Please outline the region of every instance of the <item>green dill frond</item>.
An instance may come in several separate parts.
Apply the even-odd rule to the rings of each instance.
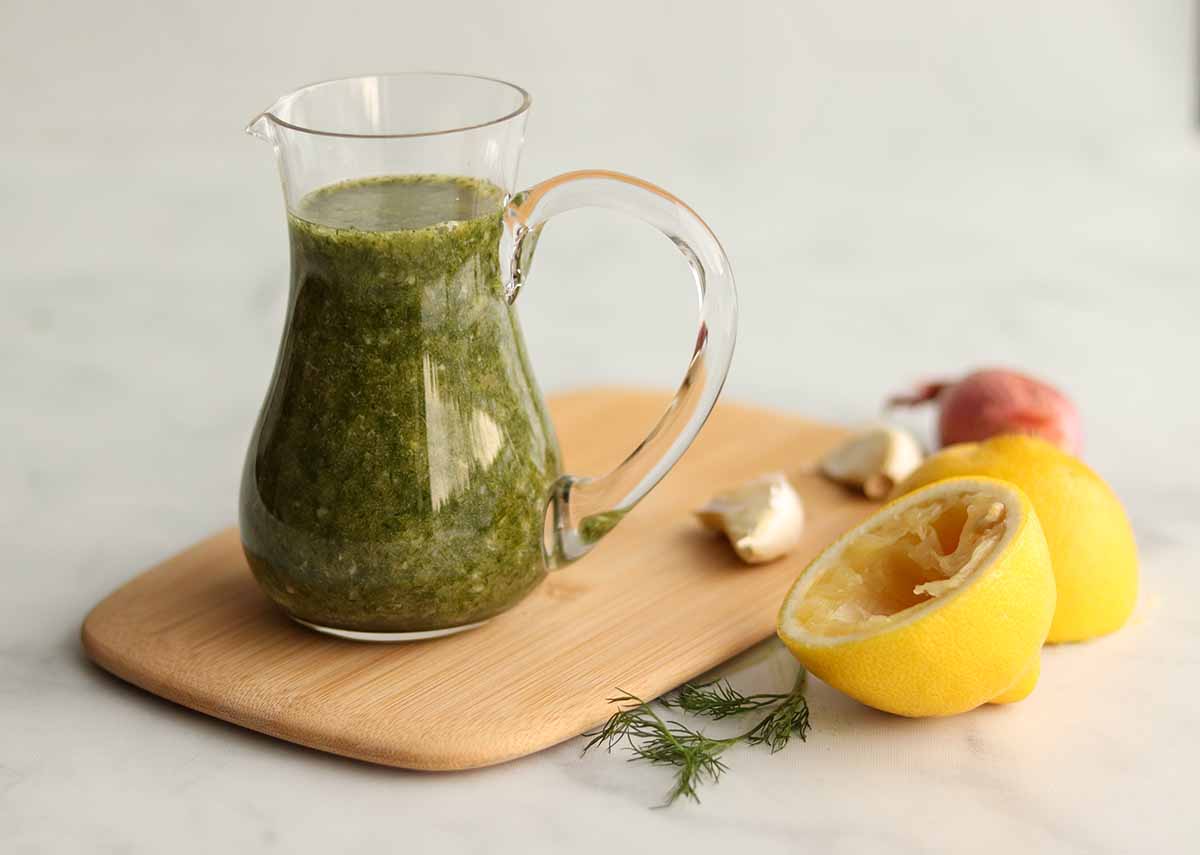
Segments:
[[[678,690],[674,698],[663,699],[661,703],[668,708],[678,708],[691,714],[718,720],[732,716],[740,715],[770,706],[787,698],[789,694],[761,693],[747,696],[737,691],[727,680],[720,679],[701,684],[687,683]]]
[[[746,743],[753,745],[764,744],[768,746],[772,754],[784,748],[794,733],[804,742],[810,727],[808,705],[804,694],[807,680],[807,672],[801,669],[793,689],[776,708],[745,734]]]
[[[622,742],[631,753],[628,762],[641,761],[674,767],[676,771],[675,784],[668,793],[664,806],[668,806],[683,795],[699,803],[697,785],[705,780],[715,783],[727,768],[718,757],[727,745],[725,741],[711,739],[679,722],[665,720],[654,711],[651,706],[635,695],[619,689],[623,694],[609,699],[610,703],[623,704],[599,730],[584,735],[591,738],[584,748],[584,753],[601,744],[609,753]]]
[[[810,726],[808,706],[804,695],[807,674],[802,669],[790,693],[742,695],[726,680],[684,685],[671,697],[661,698],[662,707],[716,720],[770,708],[770,712],[744,733],[722,739],[713,739],[679,721],[663,719],[649,704],[634,694],[618,689],[621,694],[608,700],[619,707],[598,730],[583,734],[590,739],[582,753],[602,745],[609,752],[622,745],[629,753],[628,761],[673,767],[675,779],[663,807],[683,796],[699,803],[697,788],[702,783],[716,783],[728,768],[720,756],[730,746],[743,742],[749,745],[766,745],[773,754],[786,746],[794,733],[804,741]]]

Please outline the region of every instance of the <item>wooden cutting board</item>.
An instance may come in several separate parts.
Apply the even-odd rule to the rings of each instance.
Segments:
[[[777,607],[790,584],[816,552],[874,508],[811,473],[811,463],[844,432],[767,409],[720,404],[695,443],[671,474],[585,560],[552,575],[522,603],[479,629],[442,639],[402,644],[361,643],[323,636],[292,623],[260,593],[244,561],[236,530],[223,531],[137,576],[96,606],[82,625],[83,647],[96,663],[124,680],[183,705],[236,724],[317,749],[381,764],[424,770],[454,770],[490,765],[528,754],[573,737],[607,718],[616,686],[651,699],[772,635]],[[804,498],[809,519],[802,546],[779,562],[751,567],[741,563],[722,539],[700,529],[689,512],[716,491],[774,469],[786,471]],[[667,394],[606,390],[561,395],[550,402],[570,472],[603,473],[631,450],[662,412]]]

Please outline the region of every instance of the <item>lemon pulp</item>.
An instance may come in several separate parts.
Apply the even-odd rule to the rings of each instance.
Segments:
[[[876,628],[893,619],[900,619],[963,585],[990,557],[1005,535],[1008,508],[994,497],[973,492],[950,499],[940,497],[905,508],[855,539],[819,577],[813,580],[793,617],[811,635],[838,637]]]

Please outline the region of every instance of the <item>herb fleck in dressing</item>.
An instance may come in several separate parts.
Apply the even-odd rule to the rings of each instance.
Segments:
[[[385,176],[336,184],[308,194],[289,217],[292,275],[289,315],[273,380],[244,468],[240,507],[242,540],[252,571],[269,596],[292,615],[321,626],[368,632],[401,632],[451,628],[485,619],[513,605],[543,578],[542,535],[546,499],[560,469],[558,445],[530,368],[514,310],[505,302],[499,268],[502,191],[487,183],[458,176]]]

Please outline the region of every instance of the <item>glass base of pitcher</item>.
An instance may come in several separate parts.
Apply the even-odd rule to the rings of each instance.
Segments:
[[[378,632],[350,630],[324,626],[290,616],[296,622],[315,631],[344,639],[359,641],[388,643],[418,641],[439,638],[464,632],[481,626],[489,621],[486,620],[454,627],[422,631],[398,632]]]

